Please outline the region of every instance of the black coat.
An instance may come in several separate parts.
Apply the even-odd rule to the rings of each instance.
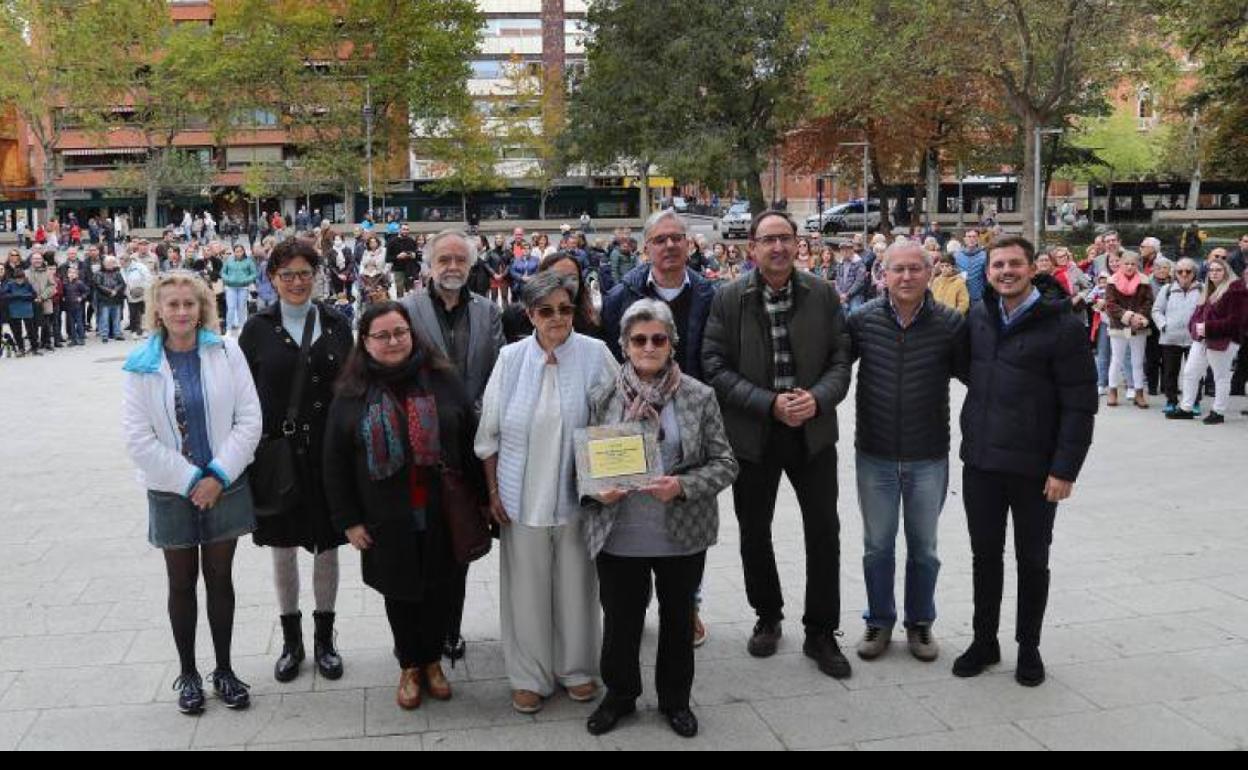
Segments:
[[[386,263],[392,265],[393,271],[403,273],[409,278],[417,278],[421,273],[421,250],[414,238],[410,236],[395,236],[385,245]],[[412,258],[400,262],[397,258],[399,254],[405,252],[412,254]]]
[[[326,305],[316,302],[322,333],[310,350],[310,360],[297,420],[297,436],[301,450],[298,470],[303,500],[295,515],[260,518],[253,539],[258,546],[303,547],[313,552],[332,549],[346,542],[342,532],[331,525],[320,472],[326,424],[333,395],[333,385],[352,348],[353,338],[350,323]],[[278,437],[285,418],[299,352],[300,339],[293,337],[282,325],[280,302],[249,318],[239,338],[239,344],[249,364],[261,404],[264,437]]]
[[[982,470],[1010,473],[1040,479],[1051,476],[1070,482],[1076,481],[1092,442],[1095,415],[1098,409],[1097,374],[1085,327],[1064,303],[1039,302],[1027,314],[1008,329],[1002,329],[998,298],[988,290],[983,301],[974,304],[968,318],[970,341],[968,392],[961,416],[963,463]]]
[[[363,582],[387,597],[420,602],[427,591],[446,591],[460,569],[453,558],[447,526],[441,512],[438,474],[431,475],[426,531],[419,533],[412,529],[408,470],[388,479],[374,482],[369,475],[366,454],[361,442],[360,425],[366,410],[367,397],[338,396],[331,408],[324,455],[325,488],[333,511],[334,527],[344,532],[355,525],[364,524],[375,544],[362,555]],[[447,466],[465,472],[469,485],[484,493],[485,485],[480,463],[473,452],[476,419],[473,406],[458,375],[449,370],[437,371],[422,370],[417,387],[433,395],[437,403],[442,459]]]
[[[947,458],[950,447],[950,379],[964,369],[967,346],[966,321],[960,313],[936,302],[929,293],[915,321],[906,329],[901,328],[887,296],[874,299],[850,315],[848,322],[854,358],[860,361],[856,394],[856,449],[877,458],[907,462]]]

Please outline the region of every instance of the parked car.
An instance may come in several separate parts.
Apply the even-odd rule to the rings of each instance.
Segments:
[[[752,218],[748,201],[739,201],[732,204],[727,212],[720,221],[720,231],[726,238],[743,238],[748,236]]]
[[[859,200],[837,205],[827,211],[821,227],[822,232],[829,235],[844,232],[855,232],[864,230],[864,223],[863,202]],[[869,230],[878,229],[881,219],[879,203],[872,201],[867,206],[865,229]]]

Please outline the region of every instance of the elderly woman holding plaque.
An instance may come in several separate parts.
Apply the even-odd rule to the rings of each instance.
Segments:
[[[591,394],[591,425],[641,425],[658,435],[658,468],[641,486],[598,489],[586,500],[585,533],[590,556],[596,559],[605,627],[601,665],[607,696],[588,721],[588,732],[597,735],[612,730],[620,718],[632,713],[642,690],[639,650],[653,573],[659,606],[660,623],[656,681],[659,707],[677,735],[693,737],[699,726],[689,706],[694,669],[692,617],[695,591],[701,583],[707,549],[716,542],[718,526],[717,495],[732,484],[738,471],[713,389],[682,373],[673,354],[678,341],[675,321],[666,303],[645,299],[631,305],[621,320],[620,346],[628,357],[613,383]]]
[[[502,349],[485,391],[475,449],[485,466],[492,520],[500,527],[500,590],[501,630],[507,674],[512,688],[512,706],[522,713],[535,713],[562,686],[573,700],[587,702],[596,698],[601,625],[597,602],[597,580],[584,544],[582,516],[576,482],[574,435],[589,422],[588,394],[613,382],[618,366],[604,343],[573,331],[577,282],[555,270],[529,278],[524,290],[524,303],[535,334]]]

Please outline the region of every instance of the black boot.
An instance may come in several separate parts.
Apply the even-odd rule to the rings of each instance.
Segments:
[[[276,664],[274,673],[276,681],[285,683],[292,681],[298,676],[301,664],[306,656],[303,643],[301,622],[302,618],[301,613],[297,612],[293,614],[280,616],[284,640],[283,651]]]
[[[337,680],[343,676],[343,662],[335,647],[334,632],[335,613],[314,611],[315,630],[314,635],[314,654],[316,666],[323,677],[330,680]]]

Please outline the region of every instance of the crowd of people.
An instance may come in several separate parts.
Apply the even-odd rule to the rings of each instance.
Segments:
[[[696,650],[709,636],[699,610],[706,553],[718,541],[718,495],[731,487],[747,598],[757,618],[746,648],[755,657],[773,656],[783,645],[784,598],[771,534],[780,477],[787,476],[797,495],[807,552],[802,650],[827,677],[853,676],[838,640],[841,625],[838,412],[857,366],[855,464],[864,535],[865,621],[856,656],[868,662],[887,654],[899,619],[914,658],[937,661],[937,526],[948,492],[952,379],[968,385],[961,420],[964,501],[974,557],[975,640],[952,664],[956,676],[975,676],[997,661],[1006,523],[1013,514],[1019,577],[1017,681],[1035,687],[1046,679],[1039,646],[1049,585],[1049,552],[1057,505],[1070,496],[1089,449],[1099,400],[1147,407],[1152,388],[1165,392],[1167,417],[1190,420],[1210,383],[1216,402],[1205,422],[1223,421],[1248,310],[1242,274],[1248,245],[1173,264],[1150,238],[1132,253],[1107,232],[1080,256],[996,231],[855,237],[829,244],[804,238],[785,212],[755,216],[745,248],[692,236],[681,216],[668,209],[648,218],[639,242],[625,229],[606,241],[575,230],[485,238],[450,229],[433,235],[322,227],[235,245],[169,231],[159,244],[131,240],[118,260],[88,245],[87,256],[10,252],[4,283],[9,327],[53,346],[61,327],[77,345],[92,319],[103,340],[119,338],[123,310],[143,342],[125,362],[124,419],[127,446],[148,490],[149,540],[167,560],[170,623],[181,663],[179,709],[198,715],[207,703],[195,656],[198,575],[203,574],[216,666],[208,681],[227,708],[246,708],[250,689],[232,671],[233,557],[240,536],[270,549],[284,645],[273,670],[279,683],[299,677],[305,660],[297,554],[312,558],[315,669],[332,680],[349,671],[335,641],[340,546],[361,551],[364,582],[384,597],[399,673],[395,702],[404,710],[453,696],[441,662],[466,655],[461,625],[471,554],[462,547],[465,530],[490,528],[500,550],[499,620],[513,709],[533,714],[560,690],[579,703],[595,701],[586,729],[602,735],[632,713],[642,692],[640,646],[646,606],[657,597],[660,627],[655,682],[660,709],[679,736],[699,731],[690,703]],[[639,423],[657,432],[659,467],[644,487],[580,493],[574,436],[582,427]],[[895,541],[904,524],[908,556],[901,618],[894,599]]]

